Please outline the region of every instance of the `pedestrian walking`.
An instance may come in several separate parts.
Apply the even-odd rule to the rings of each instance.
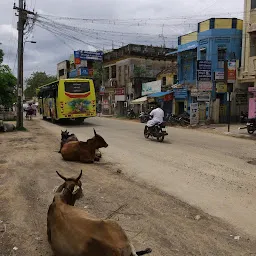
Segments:
[[[99,101],[96,107],[97,115],[99,117],[101,117],[102,111],[102,105],[100,101]]]

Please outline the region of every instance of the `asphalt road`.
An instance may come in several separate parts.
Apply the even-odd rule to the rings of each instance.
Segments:
[[[61,126],[42,121],[41,125],[60,137],[60,130],[66,128],[77,135],[80,140],[84,140],[93,136],[93,128],[104,137],[110,147],[101,151],[104,153],[102,161],[113,164],[114,168],[120,169],[126,174],[135,179],[143,180],[147,183],[156,187],[167,193],[175,196],[191,205],[201,208],[205,212],[223,219],[230,223],[240,230],[256,237],[256,224],[255,220],[256,212],[256,164],[255,157],[256,142],[253,141],[206,133],[200,131],[177,128],[169,128],[165,143],[160,143],[153,140],[146,140],[143,135],[144,125],[134,122],[103,118],[93,118],[87,120],[83,126]],[[57,151],[59,145],[55,145]]]

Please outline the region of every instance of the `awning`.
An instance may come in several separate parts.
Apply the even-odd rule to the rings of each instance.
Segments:
[[[147,96],[143,96],[143,97],[136,99],[130,102],[132,103],[129,104],[143,104],[146,100],[147,102]]]
[[[148,97],[157,98],[158,97],[162,97],[169,94],[173,93],[173,91],[169,91],[165,92],[159,92],[148,95]]]
[[[183,47],[180,49],[176,51],[165,54],[167,55],[165,56],[172,55],[183,52],[195,49],[198,47],[198,43],[194,43],[192,44],[191,44],[187,46]]]

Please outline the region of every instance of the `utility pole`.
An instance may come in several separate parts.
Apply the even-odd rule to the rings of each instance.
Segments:
[[[23,62],[24,42],[24,31],[25,25],[27,21],[27,15],[29,14],[33,14],[34,16],[34,13],[26,10],[26,5],[24,1],[25,0],[19,0],[19,7],[18,7],[14,4],[13,10],[14,9],[18,10],[18,21],[17,25],[18,35],[18,54],[17,52],[18,60],[17,83],[17,119],[16,126],[19,130],[23,128]]]

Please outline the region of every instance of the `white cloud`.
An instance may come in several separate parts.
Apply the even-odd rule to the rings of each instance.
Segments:
[[[177,36],[183,34],[196,30],[196,22],[213,17],[242,17],[243,7],[243,0],[237,0],[159,0],[98,0],[90,1],[78,0],[74,1],[70,0],[45,0],[41,1],[37,0],[27,0],[27,7],[31,9],[35,7],[35,11],[42,15],[49,14],[59,16],[70,17],[102,19],[116,19],[129,20],[126,25],[120,26],[112,24],[98,24],[79,21],[66,21],[67,24],[78,27],[97,30],[114,31],[120,31],[117,35],[106,33],[93,33],[89,30],[87,36],[80,33],[75,33],[75,37],[77,37],[83,41],[88,42],[91,46],[85,43],[60,38],[38,27],[34,28],[33,38],[38,44],[26,44],[24,55],[24,72],[26,76],[39,69],[55,75],[56,69],[56,64],[63,59],[68,59],[74,49],[85,49],[94,50],[93,45],[100,49],[112,47],[112,39],[115,46],[119,46],[128,42],[135,43],[159,45],[163,43],[163,39],[158,36],[162,33],[162,25],[164,22],[164,35],[167,46],[172,46],[177,44]],[[0,21],[0,41],[5,52],[5,62],[13,68],[16,57],[17,41],[17,32],[16,27],[17,17],[15,17],[13,9],[13,0],[0,0],[0,8],[1,12]],[[154,35],[152,36],[141,36],[141,33]],[[138,33],[129,36],[127,33]],[[131,22],[132,19],[142,19],[135,21]]]

